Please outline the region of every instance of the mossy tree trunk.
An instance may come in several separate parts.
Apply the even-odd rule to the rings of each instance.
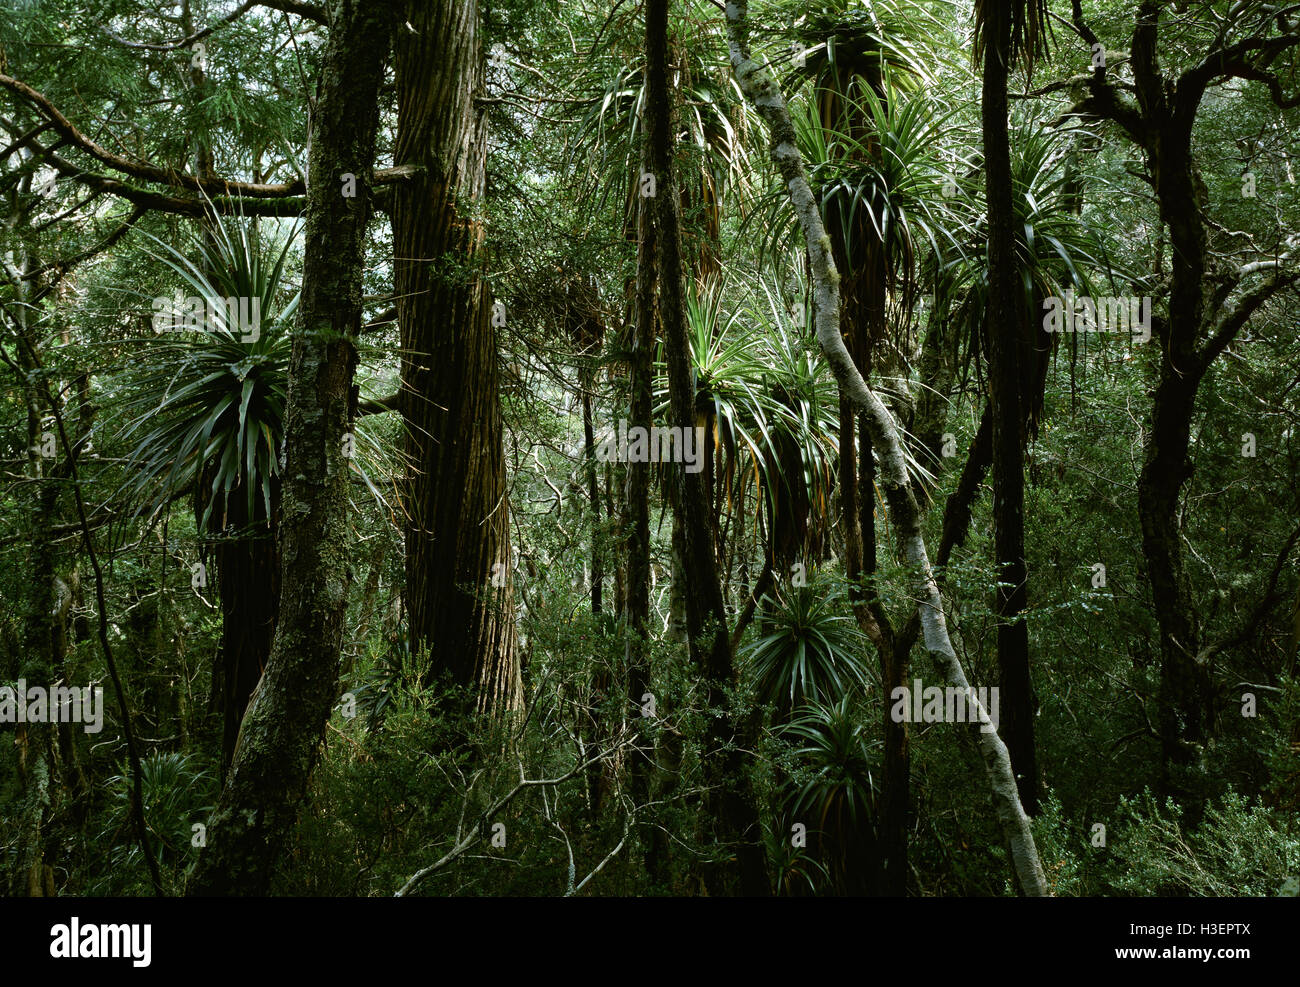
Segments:
[[[336,695],[350,571],[349,549],[345,542],[350,466],[345,439],[355,413],[351,393],[362,310],[362,279],[380,86],[392,24],[393,4],[376,0],[334,0],[313,127],[302,295],[290,364],[286,430],[286,463],[280,532],[281,598],[275,639],[267,669],[244,721],[229,775],[208,824],[207,839],[186,889],[190,895],[265,894],[270,886],[276,862],[296,819]],[[355,197],[344,196],[343,174],[355,176]]]
[[[220,590],[222,622],[220,661],[214,671],[219,677],[219,700],[222,719],[222,776],[228,771],[242,720],[272,649],[279,596],[279,563],[276,543],[279,484],[276,480],[270,519],[260,499],[254,501],[255,514],[249,518],[242,488],[225,498],[225,512],[217,512],[224,522],[219,526],[233,529],[229,538],[215,532],[216,543],[213,554]]]

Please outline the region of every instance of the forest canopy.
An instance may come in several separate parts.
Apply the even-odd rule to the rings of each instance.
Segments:
[[[799,0],[247,0],[0,0],[0,892],[7,896],[727,896],[1296,896],[1300,891],[1300,190],[1300,7],[1254,0]]]

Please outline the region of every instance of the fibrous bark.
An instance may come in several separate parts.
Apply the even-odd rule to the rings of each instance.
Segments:
[[[398,113],[396,164],[414,168],[413,177],[395,190],[392,211],[395,285],[402,346],[402,412],[406,425],[405,454],[407,458],[406,599],[412,643],[430,649],[427,682],[442,680],[470,692],[474,711],[495,714],[518,708],[523,700],[514,621],[509,520],[494,321],[501,324],[510,314],[493,300],[479,270],[484,233],[482,218],[474,214],[485,194],[486,111],[474,101],[481,94],[483,71],[477,0],[407,1],[394,38]]]

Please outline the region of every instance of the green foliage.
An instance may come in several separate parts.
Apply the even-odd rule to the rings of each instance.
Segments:
[[[388,640],[381,642],[370,654],[370,666],[354,673],[353,679],[357,684],[350,689],[355,699],[357,712],[365,715],[368,729],[375,730],[381,726],[385,715],[395,699],[402,691],[416,689],[423,668],[427,667],[427,656],[412,655],[404,627],[399,627]]]
[[[831,462],[835,449],[837,401],[825,359],[810,343],[806,325],[794,325],[774,292],[766,288],[761,302],[740,310],[726,308],[727,285],[719,284],[687,296],[688,328],[696,387],[696,407],[708,424],[705,438],[716,447],[716,468],[732,497],[739,497],[750,476],[757,495],[801,487],[812,501],[824,506],[832,484]],[[656,414],[662,416],[668,407],[666,368],[661,358],[656,384]],[[781,453],[787,442],[797,449],[801,471],[789,470]]]
[[[680,122],[686,129],[686,143],[698,153],[699,175],[684,175],[683,181],[699,181],[707,196],[720,200],[730,183],[744,179],[749,167],[750,149],[743,136],[754,118],[718,49],[700,42],[711,33],[707,22],[697,21],[690,11],[677,9],[672,28],[679,73],[673,84],[681,97]],[[622,62],[607,47],[593,44],[589,55],[565,86],[582,114],[575,120],[576,150],[592,157],[600,171],[612,177],[595,204],[601,205],[612,187],[626,192],[626,208],[634,207],[639,183],[642,136],[644,52],[638,43]],[[615,36],[640,38],[639,12],[629,10],[621,14],[617,9],[609,13],[609,21],[618,18]],[[695,0],[682,7],[705,6]]]
[[[843,586],[821,575],[805,585],[779,589],[774,597],[764,598],[758,619],[763,631],[743,652],[744,663],[754,678],[760,697],[787,711],[806,701],[834,703],[868,687],[871,672],[865,658],[867,644],[854,619],[842,612],[846,595]]]
[[[153,851],[172,893],[180,892],[186,870],[196,854],[194,824],[204,824],[211,809],[210,800],[216,795],[216,778],[197,755],[159,752],[141,758],[141,792],[145,819]],[[132,802],[133,781],[128,766],[123,763],[116,774],[106,779],[107,804],[97,845],[110,848],[105,871],[99,878],[99,894],[141,893],[152,889],[137,838]]]
[[[1056,796],[1044,801],[1042,816],[1035,820],[1035,836],[1055,895],[1083,895],[1228,897],[1281,895],[1300,874],[1300,833],[1294,816],[1232,791],[1207,806],[1204,818],[1195,828],[1186,823],[1183,810],[1172,800],[1160,801],[1147,790],[1134,797],[1121,797],[1114,820],[1105,829],[1103,846],[1096,845],[1102,836],[1091,819],[1085,823],[1070,819]]]
[[[1062,296],[1067,286],[1084,295],[1103,294],[1099,272],[1104,271],[1116,294],[1126,295],[1135,276],[1108,257],[1105,239],[1097,227],[1082,223],[1076,215],[1071,167],[1086,131],[1061,132],[1045,129],[1040,121],[1022,116],[1012,133],[1012,191],[1016,251],[1020,277],[1020,299],[1029,326],[1041,325],[1044,298]],[[952,321],[965,345],[966,361],[979,358],[986,348],[988,294],[986,217],[971,217],[968,240],[954,253],[938,252],[937,301],[949,311]],[[1087,335],[1054,336],[1052,346],[1066,345],[1075,351],[1088,345]]]
[[[798,745],[793,754],[804,769],[791,778],[791,818],[809,817],[820,828],[834,827],[840,832],[858,832],[873,826],[876,814],[876,785],[872,769],[879,759],[872,752],[880,743],[872,740],[861,718],[861,710],[852,696],[846,695],[837,701],[826,703],[812,701],[805,704],[803,714],[792,721],[781,731]]]
[[[778,895],[789,897],[815,895],[830,884],[831,876],[826,867],[815,858],[812,848],[795,846],[791,834],[777,830],[767,832],[766,847],[767,855],[776,876],[775,890]]]
[[[1202,823],[1193,830],[1183,822],[1183,811],[1170,799],[1163,806],[1147,792],[1137,797],[1120,799],[1123,824],[1113,847],[1120,871],[1113,881],[1114,893],[1136,895],[1244,896],[1277,895],[1287,879],[1300,873],[1300,834],[1293,816],[1282,815],[1242,795],[1230,792],[1218,802],[1208,806]]]
[[[505,847],[480,838],[416,893],[559,895],[608,858],[581,894],[702,894],[701,861],[729,862],[702,801],[717,756],[710,716],[754,713],[744,769],[758,791],[771,886],[782,895],[846,893],[876,866],[885,697],[872,687],[879,656],[854,622],[843,577],[839,394],[816,341],[802,236],[768,160],[767,129],[739,99],[715,2],[673,3],[669,42],[696,422],[708,425],[710,518],[728,618],[743,612],[770,555],[786,553],[735,658],[740,680],[713,711],[685,639],[683,579],[673,556],[672,469],[650,493],[649,718],[628,688],[627,463],[599,463],[591,496],[582,399],[598,437],[628,412],[627,346],[635,316],[645,9],[585,0],[507,0],[484,8],[486,194],[455,205],[485,244],[475,264],[452,252],[426,259],[432,286],[451,287],[485,275],[510,314],[498,337],[514,602],[527,711],[500,724],[457,714],[468,699],[421,682],[438,652],[412,654],[404,631],[404,427],[399,413],[357,418],[347,537],[332,545],[349,567],[341,689],[355,694],[357,717],[335,712],[275,890],[295,894],[389,895],[481,821],[506,826]],[[138,184],[48,129],[37,107],[6,90],[0,253],[0,413],[0,682],[47,660],[31,646],[47,626],[33,572],[54,571],[71,593],[60,672],[70,684],[106,680],[93,626],[99,615],[65,462],[30,455],[34,438],[51,428],[37,384],[58,393],[68,428],[94,434],[76,466],[105,580],[104,614],[145,750],[147,816],[168,891],[179,891],[215,788],[212,702],[225,623],[212,586],[191,585],[190,567],[233,516],[255,523],[275,512],[297,278],[294,223],[147,213],[108,246],[132,207],[113,191],[89,190],[70,171]],[[1149,793],[1160,783],[1161,648],[1137,507],[1162,348],[1091,334],[1054,340],[1041,415],[1026,447],[1025,525],[1036,746],[1050,792],[1033,827],[1055,895],[1292,895],[1299,881],[1300,703],[1295,545],[1300,410],[1293,288],[1262,307],[1206,372],[1190,421],[1192,460],[1177,519],[1199,647],[1227,642],[1212,661],[1215,738],[1203,751],[1215,796],[1200,819]],[[945,0],[777,0],[752,8],[754,54],[777,71],[835,252],[846,319],[869,325],[870,380],[907,438],[920,433],[918,396],[937,394],[934,428],[954,439],[955,456],[904,447],[919,492],[927,547],[937,547],[986,401],[987,216],[970,11]],[[96,5],[40,0],[0,15],[0,59],[107,149],[180,173],[211,165],[219,176],[271,183],[303,176],[310,95],[326,28],[258,5],[208,35],[209,71],[197,82],[174,15],[132,0]],[[1161,318],[1174,256],[1146,162],[1118,126],[1069,116],[1091,53],[1073,31],[1059,31],[1054,52],[1012,80],[1012,188],[1022,304],[1032,326],[1047,295],[1150,295]],[[1300,108],[1278,108],[1259,79],[1229,79],[1204,93],[1192,147],[1210,251],[1203,296],[1213,311],[1266,274],[1236,275],[1240,263],[1295,255]],[[909,894],[1010,895],[1008,856],[969,731],[924,723],[910,734]],[[142,894],[151,890],[132,826],[120,746],[75,735],[75,758],[55,757],[56,793],[40,836],[60,894]],[[971,682],[998,681],[990,479],[976,483],[970,528],[942,571],[945,618]],[[381,209],[367,230],[366,329],[356,348],[361,402],[400,391],[404,354],[391,316],[393,242]],[[916,612],[915,567],[896,550],[897,521],[880,488],[863,479],[858,492],[875,526],[876,570],[865,584],[898,632]],[[1198,65],[1212,36],[1233,40],[1273,19],[1253,0],[1227,21],[1215,5],[1162,13],[1161,66]],[[0,851],[14,889],[26,791],[10,726],[0,729]],[[149,299],[177,289],[204,302],[197,331],[148,334]],[[1130,46],[1133,10],[1106,0],[1083,0],[1083,13],[1111,53]],[[483,815],[521,779],[561,778],[626,729],[636,742],[556,784],[527,788],[489,820]],[[212,301],[258,297],[263,326],[253,341]],[[1012,48],[1041,55],[1041,9],[1028,5]],[[392,88],[384,89],[379,168],[394,155]],[[1132,59],[1105,69],[1126,100]],[[51,150],[73,163],[48,190]],[[804,563],[811,585],[789,587],[789,560]],[[1294,51],[1275,60],[1289,95]],[[654,413],[664,422],[667,390],[660,372]],[[1258,716],[1238,715],[1244,691],[1258,699]],[[71,798],[78,769],[90,780],[89,796]],[[605,572],[599,613],[592,594],[595,569]],[[808,846],[792,844],[792,824],[807,824]],[[916,647],[908,677],[931,671]],[[1258,438],[1257,456],[1242,455],[1243,432]],[[629,767],[652,765],[639,791]],[[215,11],[192,4],[197,29]]]
[[[923,243],[936,253],[958,249],[964,238],[966,219],[950,206],[943,193],[946,178],[953,166],[941,156],[941,149],[952,145],[956,136],[952,112],[919,94],[908,96],[894,74],[885,73],[879,93],[869,87],[859,96],[841,96],[837,115],[827,121],[812,99],[796,99],[791,105],[792,120],[824,221],[840,249],[840,262],[852,270],[871,266],[881,256],[886,285],[901,292],[900,303],[910,312],[917,291],[918,261]],[[768,191],[749,220],[762,231],[761,255],[773,263],[798,253],[802,235],[781,186]]]
[[[157,257],[186,287],[178,293],[203,302],[196,326],[178,327],[179,313],[163,311],[156,329],[169,333],[165,338],[143,341],[141,356],[119,385],[129,392],[115,411],[123,423],[121,441],[135,441],[125,492],[142,510],[157,511],[179,492],[191,492],[202,506],[202,527],[221,526],[227,500],[239,491],[245,500],[246,516],[251,522],[261,504],[262,517],[271,517],[273,491],[280,469],[290,345],[288,326],[297,306],[297,292],[285,300],[284,271],[292,239],[267,261],[256,237],[241,223],[233,235],[219,223],[210,242],[196,244],[197,262],[157,240],[164,253]],[[238,299],[245,312],[261,311],[261,323],[252,330],[235,322],[228,299]]]

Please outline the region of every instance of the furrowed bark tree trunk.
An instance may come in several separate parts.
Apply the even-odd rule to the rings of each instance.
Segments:
[[[919,617],[926,649],[950,684],[967,691],[969,686],[946,629],[942,601],[932,572],[921,531],[920,516],[907,473],[900,436],[889,411],[862,378],[847,351],[840,330],[839,278],[831,253],[831,246],[809,185],[786,104],[771,71],[750,56],[746,0],[729,0],[726,5],[730,58],[739,86],[769,127],[771,157],[790,194],[791,204],[804,232],[814,284],[815,322],[818,340],[841,389],[862,411],[881,462],[881,482],[907,562],[915,567]],[[1026,895],[1046,897],[1049,893],[1027,816],[1021,806],[1007,749],[996,732],[985,732],[973,726],[992,791],[995,810],[1009,846],[1017,878]],[[972,700],[981,720],[988,717],[976,700]]]
[[[208,826],[207,840],[186,888],[189,895],[256,895],[268,893],[278,857],[293,827],[337,692],[350,569],[345,536],[350,466],[344,439],[355,413],[351,393],[362,310],[362,280],[380,86],[395,5],[377,0],[334,0],[311,143],[303,287],[290,366],[286,427],[286,461],[281,522],[281,600],[275,640],[267,668],[243,724],[232,766]],[[356,197],[344,197],[340,175],[354,175]]]
[[[989,378],[993,428],[993,513],[995,552],[1000,581],[996,593],[997,633],[1002,711],[1001,730],[1009,750],[1023,807],[1030,815],[1037,813],[1037,777],[1027,623],[1023,617],[1027,606],[1027,572],[1024,554],[1024,502],[1022,389],[1022,368],[1029,365],[1026,328],[1017,267],[1008,119],[1007,81],[1011,42],[1011,4],[995,2],[988,7],[981,107],[988,211],[988,304],[985,330],[988,343]]]
[[[418,167],[418,173],[395,190],[392,213],[395,282],[402,348],[402,401],[408,461],[406,543],[407,602],[412,643],[429,647],[428,683],[442,678],[470,692],[475,713],[499,714],[522,706],[522,687],[516,650],[509,522],[495,326],[504,320],[480,274],[483,220],[471,212],[484,197],[487,113],[474,103],[483,85],[478,0],[408,0],[394,33],[398,124],[394,164]]]
[[[681,559],[685,577],[687,627],[692,656],[706,679],[709,720],[706,735],[709,783],[704,810],[714,823],[717,843],[734,847],[738,885],[744,895],[770,895],[759,816],[744,763],[747,718],[728,714],[727,689],[736,681],[723,597],[718,574],[705,472],[687,473],[683,463],[670,468],[680,526]],[[651,197],[658,263],[659,308],[667,359],[672,421],[683,428],[694,427],[696,419],[686,316],[678,186],[674,158],[667,27],[669,0],[646,0],[646,45],[645,130],[650,171],[656,178],[656,195]],[[710,894],[725,893],[730,885],[718,868],[707,868],[704,875]]]

